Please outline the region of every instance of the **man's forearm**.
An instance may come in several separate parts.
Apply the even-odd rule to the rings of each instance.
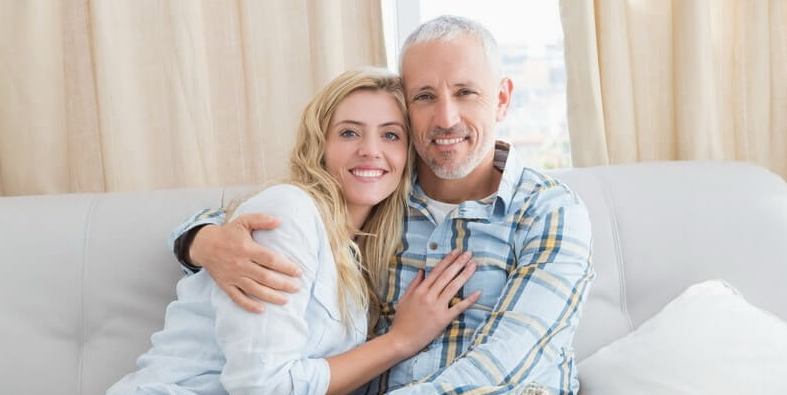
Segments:
[[[192,243],[198,232],[206,225],[222,225],[225,221],[225,211],[222,209],[204,209],[188,219],[178,227],[172,231],[169,243],[170,247],[186,273],[195,273],[201,269],[201,265],[197,262],[192,262],[189,252]]]
[[[195,262],[192,258],[190,252],[191,246],[199,231],[211,224],[202,224],[190,229],[184,234],[182,236],[175,240],[174,253],[183,266],[187,267],[194,272],[201,270],[202,266],[199,262]]]

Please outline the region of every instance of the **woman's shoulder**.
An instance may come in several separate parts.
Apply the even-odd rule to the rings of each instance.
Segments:
[[[295,185],[283,183],[268,187],[259,192],[239,205],[236,211],[237,214],[256,212],[261,212],[273,216],[285,216],[289,218],[297,218],[302,219],[317,216],[319,219],[319,212],[313,198],[303,189]]]
[[[293,184],[277,184],[261,191],[241,204],[233,216],[249,213],[262,213],[277,219],[280,225],[271,230],[256,230],[251,234],[256,241],[268,247],[295,248],[293,243],[297,243],[297,248],[306,249],[319,249],[328,239],[323,221],[314,199],[303,189]]]

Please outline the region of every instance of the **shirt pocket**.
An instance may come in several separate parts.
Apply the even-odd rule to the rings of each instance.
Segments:
[[[311,357],[323,357],[337,351],[337,347],[342,342],[344,330],[344,325],[342,321],[341,311],[338,304],[337,286],[334,282],[336,277],[328,278],[318,276],[313,286],[313,298],[309,308],[306,313],[307,319],[311,334],[309,353]]]
[[[339,305],[337,287],[333,282],[336,277],[316,281],[314,285],[314,311],[311,317],[319,317],[316,323],[314,318],[309,320],[312,327],[321,327],[313,331],[322,331],[316,344],[318,348],[331,354],[343,352],[365,341],[367,336],[368,313],[366,309],[361,309],[347,294],[348,314],[349,323],[345,323]]]
[[[482,291],[479,299],[472,308],[475,308],[490,311],[494,308],[504,290],[507,280],[508,274],[505,269],[505,265],[494,259],[474,256],[473,259],[477,264],[477,270],[463,287],[462,293],[463,297],[467,296],[478,290]]]
[[[326,315],[333,321],[341,321],[341,312],[339,306],[337,286],[335,277],[329,278],[318,276],[319,277],[315,280],[313,294],[316,305],[320,307],[322,312]]]

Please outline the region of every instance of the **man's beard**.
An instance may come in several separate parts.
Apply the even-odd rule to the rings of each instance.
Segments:
[[[459,153],[451,151],[438,154],[441,158],[432,158],[426,155],[428,153],[416,144],[416,150],[423,161],[439,179],[454,180],[463,178],[470,174],[483,160],[490,148],[494,146],[494,141],[491,135],[484,137],[486,138],[459,163],[454,164],[450,163],[450,159]],[[474,140],[471,136],[471,132],[465,125],[460,123],[448,129],[441,128],[437,128],[430,130],[427,136],[428,141],[433,141],[441,136],[456,138],[460,137],[465,138],[467,143],[472,145]]]

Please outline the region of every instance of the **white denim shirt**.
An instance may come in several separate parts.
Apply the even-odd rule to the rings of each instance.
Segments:
[[[266,189],[244,203],[237,209],[235,215],[251,212],[263,212],[281,219],[281,225],[274,230],[253,232],[254,239],[301,265],[300,292],[288,295],[288,302],[282,306],[267,304],[263,314],[250,313],[237,306],[217,285],[205,270],[182,279],[177,286],[178,299],[167,306],[165,328],[151,337],[152,348],[138,359],[139,371],[129,374],[109,389],[108,394],[218,394],[325,394],[330,380],[329,366],[324,358],[344,352],[364,342],[366,338],[367,311],[351,303],[349,332],[342,321],[338,303],[336,267],[324,226],[313,200],[306,192],[292,185],[280,184]]]

